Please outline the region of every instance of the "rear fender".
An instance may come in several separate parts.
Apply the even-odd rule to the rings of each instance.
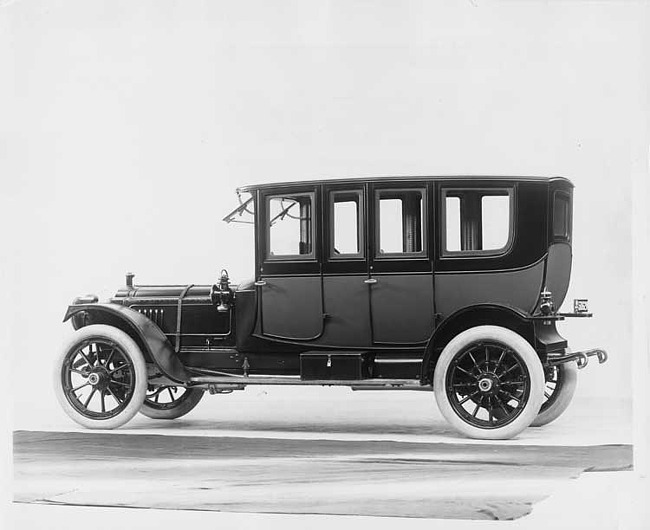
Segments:
[[[189,376],[162,330],[148,318],[135,310],[116,304],[101,304],[94,303],[68,306],[63,322],[71,319],[75,329],[92,324],[104,324],[116,327],[127,333],[136,343],[140,348],[146,360],[155,364],[162,374],[175,383],[185,383],[189,381]]]
[[[526,313],[513,307],[497,304],[481,304],[461,309],[452,314],[437,327],[429,340],[425,349],[422,365],[421,378],[421,384],[431,384],[433,371],[439,357],[447,343],[460,333],[472,327],[483,325],[495,325],[509,329],[517,333],[527,340],[532,346],[536,348],[535,329],[535,324]]]

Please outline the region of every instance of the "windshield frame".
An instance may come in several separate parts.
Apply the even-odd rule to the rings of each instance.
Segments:
[[[240,204],[223,218],[223,222],[230,223],[255,224],[255,213],[254,208],[255,204],[254,199],[254,194],[248,191],[243,192],[251,195],[247,200],[243,200],[241,191],[237,189],[237,197]],[[246,214],[250,215],[252,219],[248,220],[241,217]],[[253,206],[252,210],[249,206]]]

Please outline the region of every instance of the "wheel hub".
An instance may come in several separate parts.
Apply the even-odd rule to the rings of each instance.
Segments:
[[[479,389],[483,392],[489,392],[491,391],[493,386],[493,382],[491,378],[487,377],[483,377],[485,378],[480,379],[478,383]]]
[[[88,382],[95,388],[99,390],[103,390],[107,388],[108,384],[110,381],[110,377],[107,370],[102,367],[96,367],[89,373],[88,378]]]
[[[501,387],[501,382],[495,374],[491,372],[482,372],[478,377],[477,383],[478,389],[483,396],[495,395],[498,394]]]

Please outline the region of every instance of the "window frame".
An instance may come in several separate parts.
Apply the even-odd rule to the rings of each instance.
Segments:
[[[382,260],[427,259],[429,255],[429,227],[427,221],[429,217],[427,199],[428,195],[426,186],[408,187],[401,186],[397,187],[387,187],[375,188],[373,192],[374,213],[373,217],[374,221],[373,233],[374,243],[373,261]],[[422,234],[421,251],[413,252],[393,252],[381,253],[380,226],[381,211],[380,204],[382,194],[398,194],[406,192],[420,192],[421,204],[420,218]]]
[[[336,261],[347,260],[354,260],[365,261],[366,257],[366,246],[364,225],[365,213],[364,193],[362,189],[333,189],[327,191],[328,211],[329,215],[328,224],[328,245],[327,254],[328,260]],[[335,212],[335,195],[356,195],[358,199],[357,220],[357,238],[359,251],[355,253],[349,253],[337,254],[334,252],[335,246],[335,225],[336,221]]]
[[[264,196],[264,218],[265,228],[264,232],[265,236],[265,252],[264,261],[280,262],[297,262],[308,261],[312,262],[317,260],[317,234],[318,218],[316,194],[315,191],[300,191],[298,192],[276,193],[271,193]],[[308,254],[291,254],[271,255],[271,216],[270,203],[272,199],[283,198],[288,198],[291,197],[309,197],[311,202],[311,252]]]
[[[499,258],[504,256],[511,252],[514,244],[516,228],[515,225],[515,207],[516,203],[515,198],[516,190],[515,186],[504,186],[502,185],[493,187],[483,186],[448,186],[440,188],[440,254],[441,258],[451,258],[455,259],[472,258]],[[475,192],[480,194],[481,199],[486,196],[508,196],[509,200],[508,233],[508,238],[504,246],[498,249],[476,250],[447,250],[447,196],[453,197],[455,193],[469,192],[467,191]]]

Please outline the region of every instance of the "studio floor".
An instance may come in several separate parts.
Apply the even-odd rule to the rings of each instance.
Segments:
[[[423,522],[460,525],[515,520],[524,526],[556,518],[563,524],[585,516],[579,503],[588,502],[590,515],[609,502],[617,506],[598,518],[598,524],[619,523],[618,511],[648,486],[633,473],[632,414],[630,402],[578,397],[564,416],[549,426],[528,429],[514,440],[491,442],[463,439],[450,429],[438,411],[431,392],[355,392],[342,388],[253,387],[228,395],[207,396],[188,416],[171,422],[138,417],[116,431],[90,431],[79,428],[61,413],[54,412],[45,419],[26,414],[14,420],[14,500],[9,513],[17,528],[27,528],[31,517],[40,518],[47,512],[49,522],[70,528],[80,513],[101,519],[106,511],[114,518],[137,517],[145,525],[159,519],[164,525],[182,513],[204,518],[206,523],[245,528],[277,524],[286,527],[303,518],[312,528],[333,520],[342,525],[397,520],[416,526]],[[622,511],[633,520],[637,507]],[[600,499],[581,499],[590,491]]]

